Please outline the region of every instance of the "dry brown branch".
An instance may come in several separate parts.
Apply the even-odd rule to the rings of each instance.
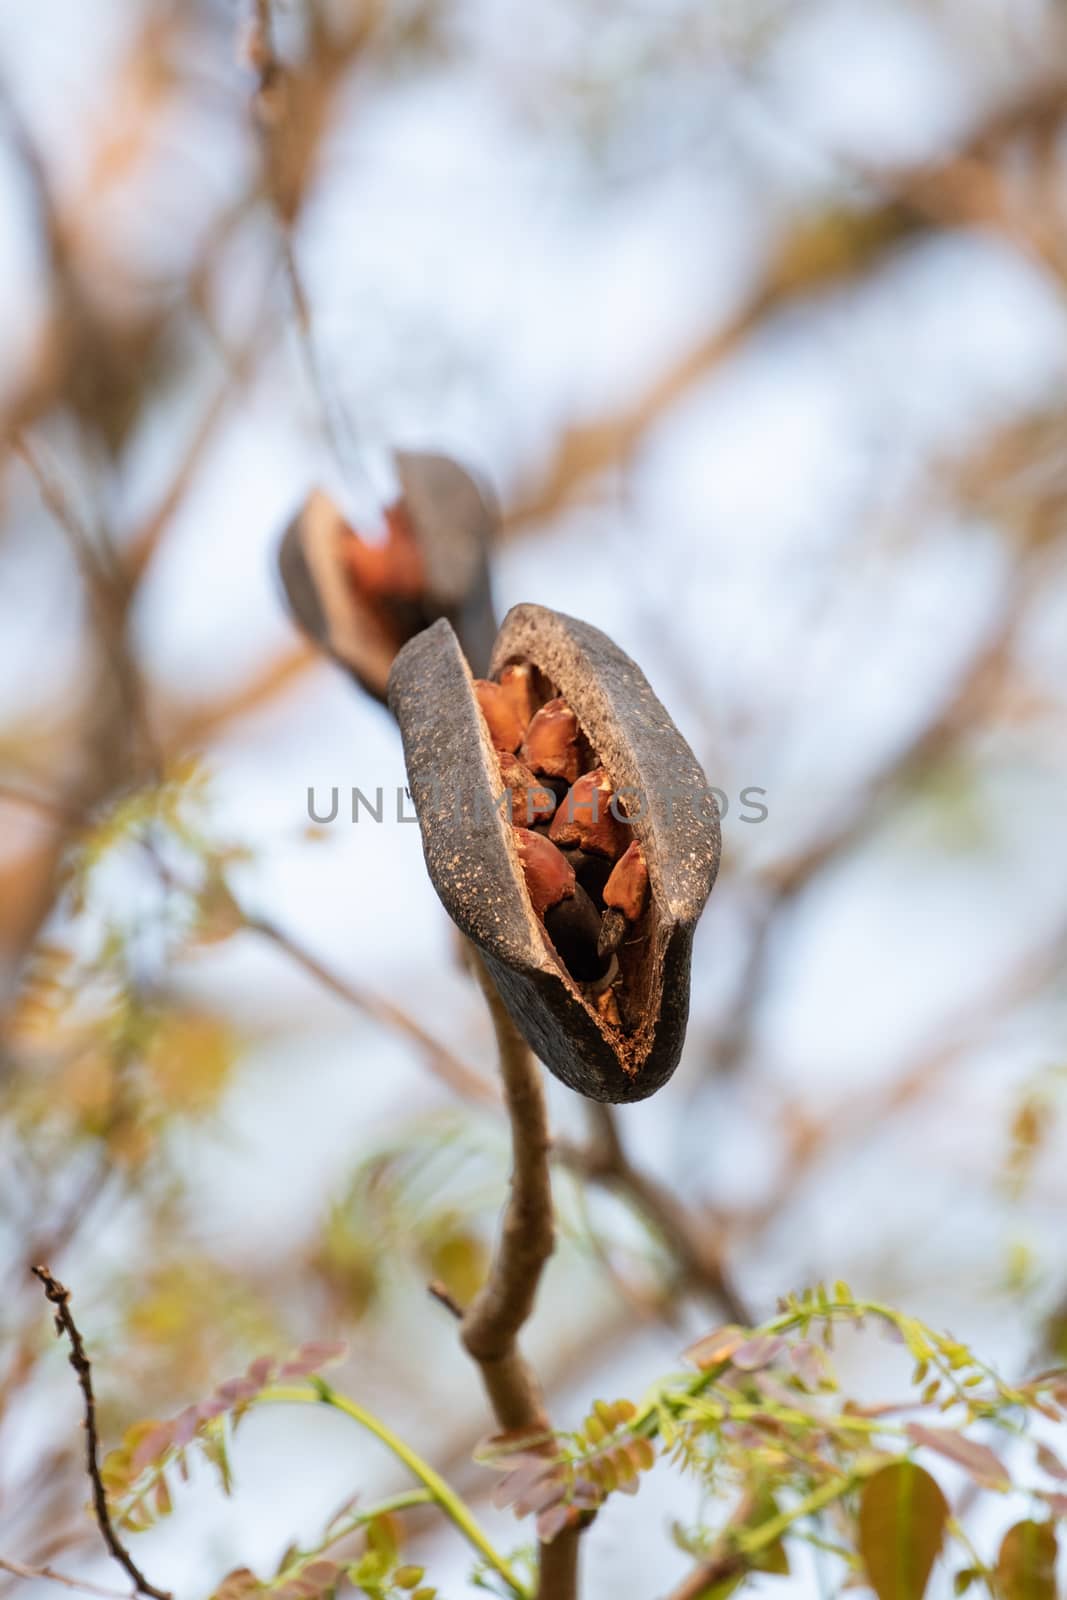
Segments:
[[[0,804],[7,804],[34,811],[69,826],[80,826],[84,819],[84,813],[79,807],[70,805],[58,798],[48,796],[21,785],[0,781]]]
[[[744,1557],[732,1544],[731,1531],[744,1524],[751,1515],[753,1508],[752,1496],[747,1493],[742,1495],[730,1516],[726,1526],[716,1538],[704,1560],[667,1596],[665,1600],[707,1600],[718,1591],[718,1585],[727,1585],[727,1592],[735,1586],[729,1581],[744,1575],[749,1569]]]
[[[670,1592],[666,1600],[708,1600],[716,1591],[718,1586],[746,1571],[744,1559],[735,1553],[727,1552],[701,1564]]]
[[[38,1264],[31,1269],[42,1285],[49,1303],[55,1307],[55,1329],[58,1337],[66,1337],[70,1344],[70,1362],[76,1373],[84,1400],[86,1440],[86,1466],[91,1485],[94,1511],[101,1534],[110,1553],[128,1574],[137,1592],[158,1600],[172,1600],[170,1593],[151,1584],[137,1566],[119,1538],[112,1523],[98,1460],[99,1448],[95,1400],[93,1391],[91,1369],[82,1338],[71,1313],[69,1291],[55,1279],[46,1265]]]
[[[1002,979],[988,986],[985,994],[965,1005],[956,1025],[946,1028],[938,1042],[919,1053],[906,1069],[888,1085],[866,1092],[815,1124],[802,1114],[794,1116],[791,1150],[778,1185],[757,1210],[735,1218],[734,1226],[737,1236],[751,1236],[783,1214],[791,1198],[821,1158],[834,1149],[854,1147],[866,1132],[883,1128],[890,1119],[925,1098],[942,1085],[946,1076],[970,1055],[1000,1019],[1035,996],[1060,972],[1067,939],[1067,924],[1061,923],[1035,948],[1028,951]]]
[[[732,1320],[747,1327],[755,1320],[725,1270],[722,1255],[721,1228],[709,1218],[706,1223],[687,1208],[668,1188],[633,1166],[623,1146],[613,1107],[596,1104],[589,1107],[595,1134],[588,1147],[557,1143],[556,1154],[570,1170],[589,1182],[608,1188],[633,1207],[660,1237],[678,1265],[678,1288],[701,1291],[723,1306]]]
[[[533,481],[521,485],[503,520],[503,537],[557,515],[589,492],[598,476],[625,467],[652,426],[725,361],[773,314],[814,294],[868,272],[908,238],[937,227],[981,224],[995,229],[1059,271],[1059,262],[1040,236],[1020,232],[1018,220],[983,167],[1022,137],[1043,137],[1067,116],[1067,82],[1058,78],[1026,91],[979,123],[962,145],[943,160],[896,172],[873,171],[861,174],[872,198],[834,216],[832,229],[812,228],[802,220],[794,236],[786,236],[763,276],[733,315],[710,326],[641,393],[606,416],[565,427],[548,462]]]
[[[883,815],[888,802],[920,778],[938,760],[950,754],[973,731],[1011,663],[1016,639],[1027,614],[1030,600],[1042,583],[1043,563],[1039,557],[1020,559],[996,617],[961,667],[949,689],[914,730],[854,792],[848,803],[838,808],[833,825],[811,844],[785,861],[771,864],[763,874],[767,898],[758,913],[728,1031],[714,1043],[714,1061],[719,1068],[732,1069],[745,1060],[750,1047],[752,1026],[767,986],[773,937],[793,905],[822,872],[855,849]]]
[[[510,1195],[500,1240],[487,1281],[465,1315],[461,1332],[464,1347],[479,1364],[497,1421],[505,1432],[543,1433],[548,1422],[538,1381],[517,1348],[517,1336],[531,1314],[544,1267],[554,1250],[555,1234],[549,1162],[551,1142],[541,1072],[479,960],[476,968],[492,1016],[498,1049],[500,1070],[511,1130],[514,1168]]]
[[[536,482],[525,485],[504,517],[503,538],[555,515],[579,499],[600,475],[625,466],[650,428],[702,380],[724,362],[762,321],[774,301],[763,287],[724,324],[712,327],[650,384],[645,392],[613,413],[585,423],[575,423],[561,433],[555,452]]]
[[[198,704],[175,705],[169,709],[163,740],[169,749],[176,751],[199,745],[222,731],[232,723],[263,709],[308,672],[310,668],[322,661],[321,653],[309,644],[300,643],[270,661],[256,674],[215,699]]]
[[[124,556],[127,595],[131,597],[140,583],[181,505],[231,406],[245,391],[267,342],[271,327],[266,297],[253,320],[251,330],[229,357],[224,374],[214,395],[202,413],[166,488],[154,510],[143,521],[126,545]]]
[[[0,1569],[18,1578],[30,1581],[51,1581],[67,1588],[98,1597],[102,1600],[130,1600],[130,1592],[111,1589],[74,1576],[62,1573],[48,1565],[32,1566],[7,1558],[0,1557]]]
[[[513,1174],[501,1235],[486,1281],[464,1316],[460,1331],[463,1345],[479,1367],[496,1422],[504,1433],[532,1438],[535,1448],[551,1430],[539,1380],[518,1347],[518,1336],[532,1312],[542,1275],[556,1243],[549,1157],[551,1141],[541,1070],[516,1028],[481,959],[472,950],[472,960],[493,1021],[512,1138]],[[576,1600],[580,1526],[565,1528],[552,1542],[540,1544],[538,1600]]]
[[[42,462],[27,440],[20,436],[14,445],[34,479],[42,499],[65,538],[85,581],[95,627],[95,659],[86,677],[85,703],[88,721],[81,741],[84,771],[78,781],[80,810],[89,810],[120,787],[159,772],[158,754],[153,740],[143,681],[127,630],[128,596],[124,577],[106,541],[95,537],[77,512],[58,477]],[[72,837],[70,820],[59,825],[51,836],[16,861],[11,874],[18,885],[18,898],[13,903],[17,921],[13,949],[17,960],[31,946],[54,903],[62,858]]]
[[[344,441],[315,340],[311,303],[298,262],[294,236],[295,226],[314,175],[320,146],[327,131],[336,95],[371,31],[373,7],[362,8],[336,36],[318,22],[309,29],[310,49],[306,60],[291,66],[279,57],[274,36],[272,0],[253,0],[247,55],[258,82],[252,105],[262,150],[264,184],[279,226],[283,269],[307,377],[318,404],[322,429],[338,461],[345,463]]]
[[[241,926],[271,942],[297,965],[337,996],[365,1014],[409,1038],[421,1051],[434,1075],[465,1100],[486,1105],[499,1105],[499,1094],[495,1086],[461,1060],[431,1035],[402,1008],[338,975],[270,919],[247,912],[237,906]]]
[[[747,1570],[744,1558],[735,1553],[728,1551],[700,1564],[670,1593],[666,1600],[707,1600],[718,1591],[719,1585],[727,1584],[728,1580],[736,1579]]]

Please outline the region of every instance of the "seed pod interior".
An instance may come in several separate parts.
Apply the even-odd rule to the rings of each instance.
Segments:
[[[495,504],[467,470],[445,456],[419,452],[397,452],[394,459],[401,497],[384,511],[385,537],[365,540],[324,493],[314,492],[286,531],[279,553],[280,573],[291,612],[311,638],[352,672],[367,692],[384,701],[390,666],[404,643],[439,617],[450,619],[469,657],[481,671],[486,666],[496,630],[489,580],[488,555],[496,523]]]
[[[686,1020],[692,930],[713,883],[719,854],[718,819],[702,771],[637,666],[598,630],[544,608],[521,605],[510,613],[497,639],[488,675],[495,680],[522,677],[537,717],[548,706],[557,729],[545,741],[525,740],[518,756],[562,802],[570,785],[550,772],[562,750],[572,782],[602,770],[627,820],[616,843],[595,838],[591,852],[572,841],[566,851],[583,895],[537,914],[506,805],[497,804],[507,786],[467,663],[450,629],[440,622],[406,646],[392,669],[389,698],[403,735],[410,782],[431,878],[450,915],[481,949],[505,1000],[531,1045],[559,1078],[593,1099],[624,1101],[645,1098],[669,1077],[680,1055]],[[625,902],[637,917],[600,952],[604,886],[615,862],[635,840],[647,866],[648,894]]]

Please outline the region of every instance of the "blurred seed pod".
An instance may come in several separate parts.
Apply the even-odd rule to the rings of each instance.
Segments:
[[[494,502],[465,469],[445,456],[398,451],[394,457],[401,495],[385,513],[386,539],[376,543],[364,541],[325,494],[315,491],[284,534],[278,564],[288,603],[296,621],[311,638],[349,670],[369,694],[384,703],[390,666],[402,645],[436,620],[446,618],[454,628],[476,670],[486,669],[496,629],[490,588],[489,553],[498,519]]]
[[[594,1100],[624,1102],[644,1099],[669,1079],[679,1061],[687,1022],[693,930],[713,885],[721,853],[718,814],[706,777],[640,670],[609,638],[588,624],[538,606],[521,604],[509,613],[496,641],[487,673],[494,679],[514,663],[532,668],[539,706],[560,700],[575,713],[586,771],[603,768],[648,871],[648,897],[601,977],[586,983],[549,934],[552,895],[531,899],[528,836],[512,826],[499,802],[503,789],[500,765],[459,640],[447,622],[438,622],[402,648],[389,677],[389,700],[403,737],[408,776],[431,880],[449,915],[480,950],[515,1022],[537,1055],[563,1083]],[[602,897],[593,922],[602,925]],[[597,960],[595,925],[591,959]]]

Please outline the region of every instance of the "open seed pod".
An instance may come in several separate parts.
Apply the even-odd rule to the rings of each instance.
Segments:
[[[451,627],[440,621],[403,647],[389,676],[389,702],[402,732],[409,782],[431,880],[449,915],[479,949],[517,1025],[535,1052],[559,1079],[591,1099],[614,1102],[640,1101],[667,1081],[679,1061],[687,1021],[692,933],[716,877],[720,852],[719,815],[702,770],[638,667],[595,627],[536,605],[520,605],[508,613],[493,650],[489,674],[525,696],[523,715],[548,713],[522,745],[522,763],[541,786],[552,782],[560,811],[569,804],[579,817],[593,796],[608,797],[618,828],[573,828],[527,821],[514,807],[514,756],[494,743],[467,660]]]
[[[450,458],[434,454],[399,452],[394,456],[401,496],[385,513],[386,539],[377,543],[365,542],[326,495],[316,490],[286,531],[278,557],[282,580],[294,618],[313,640],[349,669],[369,694],[384,702],[390,665],[404,643],[442,616],[452,623],[470,660],[481,670],[486,668],[496,628],[490,590],[488,555],[496,523],[495,507],[470,474]]]

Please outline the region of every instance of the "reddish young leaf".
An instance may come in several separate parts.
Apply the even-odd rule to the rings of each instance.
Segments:
[[[683,1359],[703,1371],[730,1359],[735,1351],[743,1347],[749,1337],[744,1329],[735,1325],[724,1325],[701,1338],[683,1352]]]
[[[731,1357],[732,1364],[737,1368],[746,1372],[758,1370],[771,1364],[785,1348],[786,1341],[782,1337],[762,1335],[747,1341],[735,1350]]]
[[[560,1503],[543,1512],[537,1519],[537,1536],[543,1543],[548,1543],[557,1537],[560,1532],[578,1522],[580,1514],[574,1506]]]
[[[173,1423],[161,1423],[143,1438],[133,1453],[130,1463],[131,1474],[136,1477],[149,1465],[161,1459],[172,1446],[181,1443],[188,1443],[195,1432],[195,1424],[187,1438],[177,1439],[178,1425],[183,1422],[184,1413]]]
[[[991,1449],[951,1429],[931,1428],[912,1422],[906,1430],[914,1444],[933,1450],[962,1468],[981,1486],[1001,1491],[1009,1490],[1011,1481],[1007,1468]]]
[[[211,1600],[242,1600],[260,1588],[260,1582],[249,1568],[238,1568],[228,1574],[214,1592]]]
[[[1056,1454],[1046,1444],[1039,1444],[1036,1452],[1038,1465],[1050,1476],[1059,1481],[1067,1481],[1067,1468]]]
[[[320,1341],[303,1344],[297,1351],[294,1356],[283,1363],[278,1376],[285,1378],[308,1376],[342,1359],[346,1353],[347,1347],[343,1342],[338,1341],[332,1342]]]

